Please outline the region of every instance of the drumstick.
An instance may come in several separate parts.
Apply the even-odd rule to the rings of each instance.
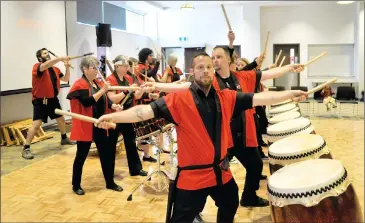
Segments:
[[[106,59],[106,63],[109,69],[113,74],[114,71],[113,67],[110,62],[110,61]]]
[[[282,51],[281,49],[275,61],[275,66],[276,66],[279,59],[281,55]]]
[[[139,87],[123,86],[110,86],[109,89],[110,90],[114,91],[117,90],[123,91],[127,90],[131,90],[133,91],[142,89]]]
[[[270,34],[270,32],[269,30],[267,37],[264,51],[264,57],[266,55],[267,47]]]
[[[280,67],[281,67],[286,57],[287,56],[284,56],[279,66]]]
[[[69,56],[70,60],[79,58],[89,56],[95,54],[93,53],[87,53],[82,55],[70,57]]]
[[[155,49],[156,53],[157,53],[161,52],[160,53],[162,57],[164,61],[165,59],[165,58],[163,54],[162,55],[162,51],[159,51],[158,51],[153,42],[151,38],[149,36],[149,40],[150,40],[152,44],[154,49]]]
[[[55,57],[58,58],[58,56],[54,54],[54,53],[49,50],[46,50]],[[74,69],[74,68],[70,63],[70,68]]]
[[[306,66],[307,66],[319,59],[324,56],[327,55],[327,52],[323,52],[323,53],[311,60],[305,64],[303,65]]]
[[[316,87],[312,89],[307,92],[309,94],[311,94],[318,91],[322,89],[326,86],[331,84],[337,81],[337,78],[334,78],[330,80],[320,85],[319,85]]]
[[[96,124],[97,122],[98,124],[98,119],[93,118],[88,116],[85,116],[80,114],[64,111],[59,109],[55,109],[55,113],[59,115],[71,116],[71,117],[79,120]],[[109,126],[114,129],[116,128],[116,124],[111,122],[108,122],[108,126]]]
[[[121,103],[120,104],[122,107],[124,104],[131,95],[132,95],[133,91],[130,91],[125,97]]]
[[[227,14],[225,10],[225,8],[223,4],[221,4],[221,7],[223,11],[225,18],[226,21],[230,32],[231,30],[232,32],[232,29],[228,18]]]

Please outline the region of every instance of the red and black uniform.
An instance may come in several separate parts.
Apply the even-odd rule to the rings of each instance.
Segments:
[[[61,117],[61,116],[54,113],[56,108],[61,109],[59,101],[57,97],[60,90],[60,79],[64,76],[58,68],[54,66],[47,69],[42,72],[40,70],[41,62],[37,62],[33,67],[32,72],[32,93],[33,115],[33,120],[41,120],[46,123],[48,118],[55,119]]]
[[[116,146],[119,134],[120,132],[123,136],[125,146],[129,170],[130,175],[138,175],[142,169],[142,165],[139,157],[136,145],[136,134],[133,127],[132,123],[122,123],[118,124],[116,130],[111,136],[112,145]],[[108,76],[106,80],[109,81],[111,86],[129,86],[133,84],[133,78],[128,75],[124,76],[123,80],[120,79],[117,74],[113,73]],[[124,110],[125,110],[135,105],[134,93],[132,93],[127,100],[123,105]],[[128,95],[128,91],[123,91],[126,96]],[[118,94],[122,91],[116,91],[116,94]],[[117,102],[118,105],[122,102]]]
[[[76,187],[80,187],[83,166],[89,152],[92,141],[94,141],[98,151],[102,169],[107,186],[114,186],[115,152],[115,145],[113,146],[108,134],[113,134],[113,130],[106,130],[95,127],[94,124],[76,119],[72,119],[72,126],[70,139],[77,141],[77,151],[73,166],[72,186]],[[98,118],[106,113],[107,108],[111,108],[112,102],[104,95],[96,102],[92,95],[98,92],[103,87],[103,83],[96,79],[92,82],[97,86],[93,87],[84,74],[83,76],[74,83],[66,98],[70,100],[71,112],[95,118]]]
[[[181,70],[179,68],[175,67],[175,72],[172,67],[171,65],[168,73],[168,77],[166,83],[171,83],[177,81],[181,80],[180,79],[180,76],[183,74]],[[163,71],[163,75],[165,72],[166,71]]]
[[[153,77],[157,82],[157,72],[159,68],[160,63],[158,62],[156,62],[155,66],[154,66],[140,62],[138,64],[138,68],[136,70],[137,78],[139,78],[139,80],[144,82],[145,81],[145,77],[144,76],[146,73],[146,68],[147,70],[147,77]]]
[[[230,132],[230,119],[238,112],[252,107],[252,102],[253,94],[244,94],[229,90],[217,91],[212,87],[207,97],[194,82],[188,90],[170,94],[150,103],[156,118],[163,118],[175,124],[179,143],[178,162],[178,175],[176,178],[177,185],[174,208],[171,222],[193,222],[194,219],[204,205],[208,194],[214,199],[218,208],[218,222],[233,222],[234,216],[238,207],[238,188],[232,176],[226,157],[228,148],[232,147],[232,142]]]
[[[229,151],[231,157],[236,156],[236,157],[246,169],[247,174],[246,175],[244,190],[242,194],[242,200],[252,200],[256,199],[256,192],[259,188],[260,179],[263,167],[263,163],[257,148],[258,147],[254,115],[256,111],[252,108],[241,112],[240,116],[233,117],[231,124],[231,132],[234,146]],[[259,85],[261,78],[261,72],[249,71],[242,71],[240,72],[232,72],[228,78],[222,78],[216,73],[213,85],[216,89],[227,89],[245,93],[255,93],[255,87]]]

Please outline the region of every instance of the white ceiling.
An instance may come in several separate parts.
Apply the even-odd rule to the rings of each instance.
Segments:
[[[144,14],[166,10],[178,10],[182,4],[188,3],[193,5],[197,9],[201,8],[214,7],[221,5],[219,4],[230,5],[242,5],[250,3],[253,4],[257,4],[261,6],[275,6],[292,5],[315,4],[319,4],[323,3],[328,4],[336,4],[336,2],[320,1],[106,1],[112,4],[120,6],[132,11],[142,14]]]

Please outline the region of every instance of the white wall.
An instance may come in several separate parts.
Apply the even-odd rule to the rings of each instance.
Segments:
[[[94,52],[96,57],[97,51],[95,27],[77,23],[76,5],[76,1],[66,1],[66,18],[68,54],[72,56],[90,52]],[[27,93],[25,94],[21,94],[1,97],[1,123],[8,123],[17,120],[21,120],[33,117],[33,107],[31,101],[31,93]],[[154,48],[147,37],[120,31],[112,30],[112,37],[113,47],[110,48],[109,53],[112,58],[120,54],[137,58],[139,50],[145,47]],[[70,86],[77,79],[81,77],[82,74],[79,68],[80,59],[71,62],[75,69],[71,71]],[[63,110],[69,110],[70,108],[69,102],[66,98],[69,88],[62,88],[59,95],[60,102]],[[48,125],[56,122],[53,121],[49,121]]]
[[[359,12],[357,22],[358,20],[358,29],[357,36],[358,40],[357,45],[358,43],[358,53],[356,57],[357,59],[358,57],[357,63],[357,67],[359,76],[358,94],[360,98],[361,96],[360,92],[364,90],[364,2],[359,2]]]
[[[202,46],[207,45],[206,53],[211,54],[212,48],[216,45],[228,45],[228,40],[227,35],[228,31],[228,27],[226,22],[220,5],[203,8],[198,8],[192,11],[169,10],[158,13],[158,33],[162,47],[172,47],[181,46],[178,37],[188,37],[188,41],[184,45],[188,47]],[[241,45],[242,56],[250,59],[250,60],[259,55],[260,49],[260,8],[258,4],[254,3],[247,3],[242,6],[235,6],[229,5],[225,6],[226,11],[232,28],[236,35],[235,45]]]
[[[43,47],[49,48],[50,50],[59,55],[66,54],[65,18],[64,13],[65,9],[64,2],[36,2],[18,2],[1,2],[2,7],[2,11],[11,8],[7,13],[11,13],[11,17],[9,21],[2,19],[2,23],[10,25],[10,27],[2,26],[3,33],[17,33],[17,35],[1,39],[1,46],[2,50],[10,46],[10,51],[1,55],[10,55],[1,59],[3,65],[1,74],[2,82],[2,90],[17,89],[32,87],[31,68],[37,61],[35,54],[37,50]],[[5,123],[32,118],[33,114],[32,97],[31,93],[25,93],[6,96],[1,96],[1,123]],[[60,93],[60,99],[61,106],[65,109],[69,108],[68,102],[63,99],[68,92],[68,88],[61,88]],[[60,68],[63,73],[66,70],[61,62],[55,65]],[[3,84],[13,84],[19,82],[16,86],[8,86],[4,89]],[[2,70],[8,66],[12,67],[13,73],[6,70]],[[50,18],[43,23],[41,21],[45,18]],[[10,78],[11,83],[5,79]],[[13,26],[14,30],[9,30]],[[43,33],[48,30],[48,33]],[[52,25],[57,27],[51,27]],[[32,8],[35,10],[30,10]]]
[[[265,67],[273,62],[273,44],[283,44],[285,43],[300,44],[300,63],[308,61],[308,44],[336,44],[355,43],[356,15],[356,4],[344,5],[339,5],[334,2],[319,2],[315,5],[287,6],[265,7],[261,7],[261,51],[265,46],[267,32],[270,31],[270,37],[267,52],[267,57],[262,65]],[[300,82],[302,86],[313,87],[312,80],[307,77],[307,69],[300,76]],[[270,86],[274,83],[272,80],[265,82],[265,85]],[[334,61],[334,67],[337,62],[341,61]]]

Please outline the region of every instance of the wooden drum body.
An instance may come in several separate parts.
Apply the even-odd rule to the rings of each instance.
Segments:
[[[283,121],[276,124],[272,125],[267,128],[267,133],[269,145],[270,145],[274,142],[292,135],[303,134],[314,134],[314,128],[311,124],[310,120],[306,118],[302,117],[292,120]]]
[[[297,135],[293,135],[283,139],[279,140],[272,144],[269,148],[268,154],[269,158],[269,165],[270,173],[272,174],[285,166],[302,161],[306,160],[317,159],[321,158],[324,159],[332,159],[332,156],[328,147],[324,139],[320,135],[308,134],[299,134]]]
[[[317,159],[299,162],[285,167],[277,171],[269,178],[268,187],[268,197],[270,201],[272,220],[275,222],[284,222],[297,223],[302,222],[327,223],[363,222],[362,214],[358,199],[354,189],[349,180],[348,174],[340,161],[327,159]]]

